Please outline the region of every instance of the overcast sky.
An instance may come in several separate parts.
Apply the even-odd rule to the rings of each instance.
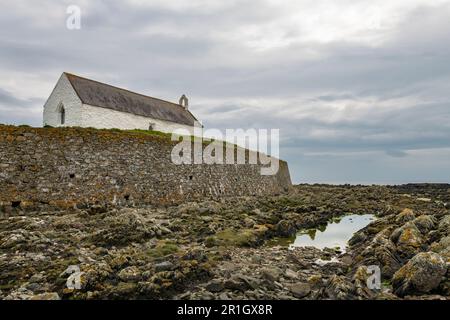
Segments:
[[[42,106],[62,72],[66,71],[175,102],[183,92],[190,98],[190,108],[207,128],[279,128],[281,137],[280,156],[288,161],[294,182],[369,183],[450,182],[450,0],[290,0],[276,1],[148,0],[68,1],[46,0],[0,0],[0,123],[27,124],[40,127],[42,123]],[[71,3],[81,7],[81,30],[66,29],[66,9]]]

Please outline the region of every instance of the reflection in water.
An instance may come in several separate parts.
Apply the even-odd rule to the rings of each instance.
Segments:
[[[368,225],[372,221],[374,220],[374,215],[367,214],[365,215],[350,215],[342,217],[342,219],[336,220],[328,224],[317,229],[311,229],[298,233],[294,243],[290,246],[297,247],[313,246],[322,249],[326,247],[331,248],[338,248],[344,251],[348,241],[354,233]]]

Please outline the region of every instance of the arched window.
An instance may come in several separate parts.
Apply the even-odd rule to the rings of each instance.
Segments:
[[[59,117],[60,125],[64,125],[65,123],[66,118],[64,105],[61,103],[58,108]]]

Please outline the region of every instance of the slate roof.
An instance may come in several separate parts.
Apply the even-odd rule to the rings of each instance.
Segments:
[[[196,119],[190,112],[180,105],[170,102],[137,93],[96,81],[81,77],[66,72],[64,72],[83,104],[95,106],[152,118],[156,119],[169,121],[185,125],[194,126]]]

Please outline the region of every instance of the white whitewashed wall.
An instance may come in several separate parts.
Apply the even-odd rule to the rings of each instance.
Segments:
[[[43,125],[50,125],[54,127],[61,126],[59,108],[60,103],[63,104],[65,111],[65,122],[64,126],[82,126],[81,107],[82,103],[66,76],[63,74],[58,81],[53,91],[44,106],[43,117]]]
[[[82,127],[92,127],[102,129],[108,129],[115,128],[124,130],[129,129],[139,129],[148,130],[150,123],[154,124],[153,129],[155,130],[169,133],[176,129],[180,128],[187,129],[192,135],[193,131],[193,127],[172,122],[146,117],[124,112],[83,104],[81,109],[82,119]]]

